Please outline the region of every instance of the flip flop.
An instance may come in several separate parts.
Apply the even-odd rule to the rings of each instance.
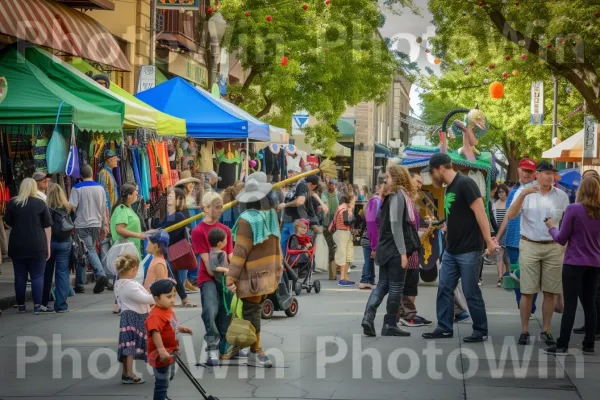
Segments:
[[[182,306],[184,308],[194,308],[199,307],[197,306],[199,305],[195,304],[189,302],[187,303],[183,303]]]

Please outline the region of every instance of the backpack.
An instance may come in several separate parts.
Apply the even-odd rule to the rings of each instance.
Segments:
[[[336,223],[339,212],[339,211],[340,210],[336,211],[333,218],[330,222],[328,227],[328,231],[332,234],[333,234],[336,232],[337,228]]]
[[[73,221],[69,213],[65,210],[58,210],[50,208],[50,211],[52,219],[52,227],[51,225],[52,236],[59,241],[63,241],[67,239],[72,236],[73,231],[75,228]]]

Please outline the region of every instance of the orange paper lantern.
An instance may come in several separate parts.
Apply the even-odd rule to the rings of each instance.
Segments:
[[[494,81],[496,82],[491,83],[489,88],[490,96],[491,98],[498,99],[502,98],[504,94],[504,85],[498,81]]]
[[[435,58],[434,60],[434,64],[438,65],[438,63],[439,65],[441,61],[440,58]]]

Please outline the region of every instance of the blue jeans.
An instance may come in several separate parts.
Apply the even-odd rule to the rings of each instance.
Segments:
[[[479,266],[482,258],[482,252],[478,251],[454,255],[445,250],[442,260],[437,296],[437,308],[438,328],[445,332],[453,332],[454,310],[454,291],[458,284],[460,278],[462,282],[462,287],[473,322],[473,330],[475,334],[484,335],[488,334],[487,316],[481,291],[478,285]]]
[[[169,382],[171,378],[171,369],[175,367],[173,363],[171,365],[164,367],[156,368],[152,369],[154,370],[155,383],[153,400],[165,400],[167,397],[167,393],[169,386]]]
[[[375,273],[374,260],[371,256],[371,248],[367,247],[362,247],[363,250],[364,262],[360,283],[366,283],[375,284]]]
[[[68,310],[67,300],[70,288],[70,270],[69,265],[72,248],[72,240],[61,242],[51,241],[51,257],[46,263],[44,289],[43,294],[42,305],[47,306],[50,294],[52,279],[52,275],[54,275],[55,281],[55,290],[54,295],[55,299],[54,306],[55,311],[64,311]]]
[[[517,264],[519,261],[519,248],[516,248],[507,246],[506,249],[510,262],[510,264]],[[520,309],[520,300],[522,295],[520,289],[516,288],[514,290],[518,307]],[[537,293],[533,295],[532,304],[531,314],[534,314],[536,310]]]
[[[26,259],[13,259],[14,279],[14,285],[17,304],[21,306],[25,305],[27,281],[28,275],[31,279],[31,287],[34,306],[38,306],[41,305],[44,281],[44,274],[46,263],[45,258],[30,258]]]
[[[281,243],[282,254],[285,259],[286,253],[286,251],[289,238],[295,233],[293,222],[285,222],[282,224],[281,235],[281,239],[280,243]]]
[[[87,258],[92,267],[96,277],[102,276],[106,276],[105,272],[98,254],[96,250],[96,243],[98,240],[101,228],[78,228],[76,231],[80,239],[84,242],[87,252]],[[82,289],[85,283],[84,279],[85,271],[87,266],[82,263],[78,263],[76,270],[76,286]]]
[[[209,351],[219,349],[221,354],[225,354],[227,349],[226,335],[230,319],[227,315],[221,291],[217,289],[217,283],[214,281],[203,282],[200,288],[200,293],[202,308],[202,317],[205,327],[205,334],[204,339],[207,345],[206,350]]]
[[[187,275],[188,270],[173,270],[174,277],[177,283],[176,288],[178,294],[182,301],[183,300],[187,298],[187,294],[185,288],[185,284],[188,274]]]

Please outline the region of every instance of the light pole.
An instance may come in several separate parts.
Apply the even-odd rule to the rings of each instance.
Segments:
[[[208,21],[208,27],[211,43],[211,57],[212,61],[211,66],[211,70],[208,91],[212,90],[213,84],[217,82],[217,76],[219,60],[221,51],[220,47],[221,41],[226,31],[227,23],[220,12],[216,12]]]

